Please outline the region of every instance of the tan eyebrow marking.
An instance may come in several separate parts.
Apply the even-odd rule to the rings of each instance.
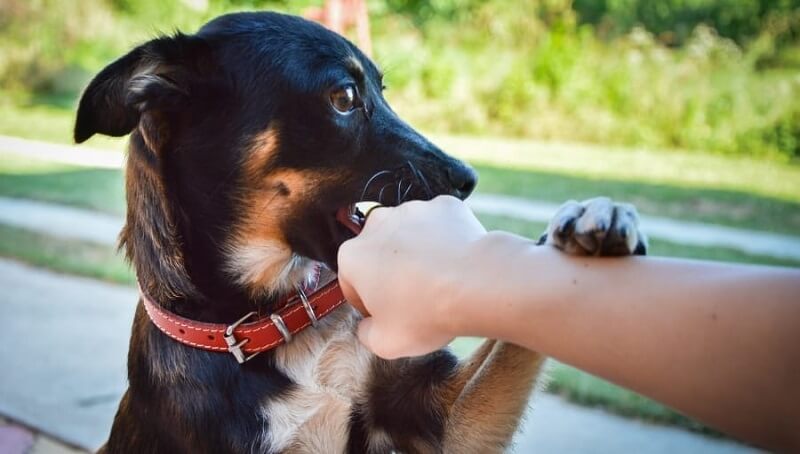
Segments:
[[[356,57],[351,55],[351,56],[347,57],[345,61],[345,65],[351,70],[356,73],[355,76],[359,81],[363,81],[365,78],[365,72],[362,64]]]

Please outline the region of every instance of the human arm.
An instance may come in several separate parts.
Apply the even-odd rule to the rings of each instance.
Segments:
[[[437,348],[456,335],[475,335],[510,341],[545,354],[649,396],[735,436],[772,448],[799,449],[798,424],[800,413],[800,273],[796,270],[650,258],[606,259],[567,256],[551,248],[535,246],[530,240],[504,233],[487,233],[460,202],[440,198],[431,203],[375,211],[359,239],[343,246],[340,255],[340,279],[347,296],[358,305],[363,303],[374,317],[366,319],[358,334],[369,347],[386,357],[419,354]]]

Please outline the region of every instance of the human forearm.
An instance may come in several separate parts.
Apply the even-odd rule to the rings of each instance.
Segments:
[[[800,372],[800,304],[800,275],[798,271],[650,258],[607,259],[570,257],[512,235],[493,232],[474,246],[474,273],[485,279],[465,278],[450,303],[454,319],[453,332],[499,338],[523,345],[643,393],[728,432],[768,446],[790,446],[792,434],[797,431]]]

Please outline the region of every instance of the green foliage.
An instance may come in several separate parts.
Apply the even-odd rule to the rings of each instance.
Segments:
[[[785,160],[799,159],[800,77],[800,0],[520,0],[512,2],[501,0],[373,0],[370,4],[376,59],[387,72],[388,96],[402,115],[432,131],[504,135],[667,148],[697,149]],[[0,92],[19,102],[59,101],[58,106],[70,106],[90,76],[129,48],[159,33],[180,29],[190,32],[215,15],[240,9],[276,9],[297,13],[322,1],[254,0],[6,0],[0,2]]]
[[[694,29],[701,24],[715,29],[721,36],[733,39],[740,43],[744,43],[775,25],[776,18],[794,13],[800,4],[797,0],[662,0],[658,1],[642,0],[574,0],[574,7],[583,23],[600,25],[604,32],[618,35],[628,33],[635,27],[640,26],[661,37],[663,41],[669,44],[680,44],[689,39]]]
[[[590,2],[540,1],[465,3],[466,13],[453,15],[446,9],[421,9],[411,22],[419,33],[416,47],[433,51],[413,54],[418,63],[403,74],[403,83],[395,87],[390,69],[388,96],[417,121],[448,131],[526,136],[541,138],[669,148],[701,149],[786,160],[798,159],[797,117],[800,81],[793,72],[792,57],[800,54],[796,40],[790,39],[800,23],[800,8],[796,3],[776,2],[771,6],[755,2],[742,2],[728,8],[728,0],[648,2],[626,1]],[[461,62],[456,73],[429,69]],[[396,52],[394,47],[377,46],[380,61],[386,52]],[[717,24],[736,39],[730,39],[716,30]],[[663,31],[672,28],[676,37],[666,39]],[[429,82],[433,74],[446,88]],[[619,23],[611,34],[609,17]],[[427,97],[423,107],[419,104],[418,93]]]

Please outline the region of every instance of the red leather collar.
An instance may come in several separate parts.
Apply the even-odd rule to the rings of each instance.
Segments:
[[[201,322],[179,316],[161,307],[152,301],[144,292],[140,292],[146,311],[151,320],[160,330],[173,339],[186,345],[210,351],[229,352],[234,355],[239,363],[243,363],[260,353],[270,350],[290,341],[293,335],[312,325],[346,302],[337,281],[335,279],[307,295],[301,287],[290,297],[281,309],[267,317],[263,317],[251,322],[246,321],[257,316],[257,312],[252,312],[230,325]]]

